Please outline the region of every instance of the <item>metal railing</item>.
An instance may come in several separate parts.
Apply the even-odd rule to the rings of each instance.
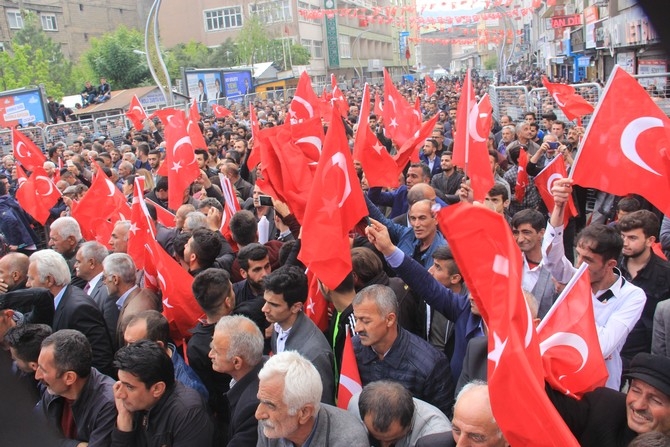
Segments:
[[[523,114],[529,110],[529,100],[528,91],[525,86],[491,86],[489,89],[489,94],[493,108],[493,116],[498,121],[502,115],[509,115],[515,123],[523,120]]]
[[[664,112],[666,115],[670,116],[670,72],[662,72],[664,73],[642,74],[634,75],[634,76],[642,86],[643,85],[654,101]]]
[[[32,140],[43,152],[46,151],[46,144],[44,136],[44,129],[41,127],[25,127],[18,130]],[[12,147],[12,134],[10,129],[0,130],[0,156],[11,154],[13,150]]]
[[[539,120],[541,115],[552,112],[555,113],[558,119],[565,122],[569,121],[558,105],[555,100],[548,92],[545,87],[532,89],[529,93],[529,111],[535,112]],[[602,93],[602,89],[598,83],[584,83],[582,84],[572,84],[576,92],[594,106],[599,102]],[[591,115],[585,115],[582,120],[582,124],[585,128],[590,121]]]

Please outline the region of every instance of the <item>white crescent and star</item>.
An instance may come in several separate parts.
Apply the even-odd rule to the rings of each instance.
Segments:
[[[580,354],[582,361],[580,367],[574,372],[578,372],[582,370],[586,364],[589,354],[588,344],[586,342],[583,338],[576,334],[568,332],[557,332],[548,337],[539,344],[540,350],[540,354],[543,355],[549,348],[560,346],[565,346],[573,348]]]
[[[561,102],[558,98],[558,94],[559,93],[555,92],[551,94],[554,100],[557,104],[558,106],[562,108],[565,107],[565,103]]]
[[[341,199],[339,203],[339,207],[342,207],[344,203],[350,194],[352,189],[349,177],[349,173],[347,167],[345,155],[341,153],[337,153],[332,156],[331,161],[332,166],[337,166],[343,171],[345,178],[345,185],[343,194]]]
[[[632,162],[641,168],[660,177],[662,175],[652,168],[642,159],[637,151],[636,145],[640,134],[650,129],[659,127],[663,128],[664,124],[662,120],[655,117],[646,116],[637,118],[630,122],[624,129],[621,135],[620,144],[623,154]]]
[[[354,380],[346,375],[342,374],[340,377],[340,384],[344,386],[353,396],[362,391],[362,386]]]
[[[308,101],[303,98],[299,96],[294,96],[293,101],[295,101],[300,104],[306,109],[308,113],[310,118],[315,116],[314,115],[314,111],[312,106]]]
[[[546,186],[548,191],[551,192],[552,187],[554,182],[557,180],[562,178],[562,175],[558,173],[552,173],[547,180]]]
[[[317,150],[320,154],[321,153],[322,147],[322,143],[321,139],[315,136],[306,136],[308,137],[303,137],[297,140],[296,139],[296,144],[301,144],[301,143],[313,145]]]
[[[115,194],[116,188],[112,182],[108,179],[105,179],[105,181],[110,192],[109,197],[113,197]]]
[[[41,193],[46,196],[50,196],[53,192],[53,184],[51,180],[47,177],[43,176],[40,175],[35,177],[36,180],[40,180],[41,179],[48,184],[49,188],[48,192],[46,193]]]
[[[492,350],[488,354],[487,358],[495,363],[495,367],[497,368],[499,362],[508,340],[506,338],[503,342],[495,331],[494,333],[493,331],[494,346]]]
[[[31,156],[29,148],[26,153],[27,154],[22,154],[20,149],[22,145],[27,147],[27,146],[23,141],[19,141],[16,145],[15,150],[16,148],[17,155],[22,158],[29,157]]]
[[[468,132],[470,136],[474,141],[479,142],[483,142],[487,139],[478,134],[477,124],[480,116],[479,109],[479,104],[475,103],[470,111],[468,119]]]

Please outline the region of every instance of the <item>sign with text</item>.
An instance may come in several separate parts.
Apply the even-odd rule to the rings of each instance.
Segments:
[[[582,18],[581,14],[572,14],[574,15],[557,16],[551,17],[551,24],[552,28],[563,28],[567,27],[578,26],[582,24]]]

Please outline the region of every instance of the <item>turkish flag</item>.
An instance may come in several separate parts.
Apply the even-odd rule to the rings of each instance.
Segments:
[[[525,191],[526,187],[530,184],[530,180],[526,169],[528,162],[528,154],[526,149],[520,149],[518,161],[518,167],[517,178],[514,191],[515,195],[516,202],[522,202],[525,195]]]
[[[370,93],[369,86],[366,82],[364,88],[357,131],[355,137],[353,152],[353,159],[358,160],[361,164],[367,180],[370,187],[389,187],[393,188],[399,185],[396,162],[369,127],[369,123]]]
[[[308,297],[304,306],[304,312],[319,328],[324,333],[328,328],[329,321],[328,312],[329,303],[325,299],[318,286],[318,280],[315,274],[307,268],[306,273],[308,280]]]
[[[553,210],[554,206],[554,200],[551,191],[551,187],[556,180],[567,177],[565,165],[562,154],[559,154],[545,166],[545,168],[535,177],[534,182],[540,195],[549,211]],[[573,216],[577,216],[577,210],[572,197],[569,197],[568,206],[564,215],[564,224],[567,224],[569,218]]]
[[[207,149],[208,145],[200,128],[199,123],[199,112],[197,112],[197,105],[194,101],[196,111],[198,119],[194,120],[193,107],[189,108],[189,113],[187,125],[187,131],[192,143],[194,149]]]
[[[13,149],[14,158],[19,162],[25,170],[33,172],[37,167],[42,168],[45,161],[47,161],[45,156],[32,140],[15,128],[12,129]]]
[[[587,263],[582,263],[554,304],[537,328],[544,370],[545,378],[554,389],[578,399],[586,392],[606,384],[608,373],[600,347],[594,316],[590,278]]]
[[[216,118],[224,118],[228,116],[232,116],[233,112],[226,108],[218,104],[212,104],[212,110]]]
[[[251,132],[252,138],[256,138],[255,137],[258,133],[260,131],[260,127],[256,112],[254,106],[250,104],[249,106],[250,118],[251,128]]]
[[[406,141],[414,136],[421,125],[421,114],[399,93],[386,69],[384,69],[384,92],[385,106],[383,110],[384,125],[387,134],[397,147],[401,147]]]
[[[589,124],[571,171],[571,176],[577,184],[620,196],[636,193],[648,200],[666,215],[670,215],[670,184],[668,180],[670,176],[670,121],[639,83],[633,77],[617,66],[612,73],[604,90],[599,104]]]
[[[380,93],[375,93],[375,101],[373,111],[374,113],[377,117],[378,121],[383,119],[383,108],[379,94]]]
[[[163,314],[169,322],[171,337],[178,346],[185,343],[191,336],[190,331],[203,315],[200,307],[194,297],[192,290],[193,277],[184,269],[152,238],[147,238],[147,246],[156,270],[156,275],[162,293],[163,303]]]
[[[201,119],[201,117],[198,108],[198,104],[195,98],[194,98],[191,103],[190,107],[189,108],[189,120],[193,122],[198,123]]]
[[[435,83],[430,76],[425,76],[424,80],[425,82],[426,93],[429,97],[435,94],[436,92],[436,85]]]
[[[164,162],[168,171],[168,207],[175,210],[183,203],[184,193],[191,184],[201,173],[197,163],[191,138],[188,134],[185,115],[183,111],[170,108],[154,112],[165,125],[166,156]]]
[[[47,174],[43,167],[37,165],[32,172],[31,176],[27,178],[25,172],[18,164],[16,167],[19,186],[16,192],[16,198],[21,207],[37,221],[45,225],[50,215],[50,209],[57,203],[61,196],[61,192],[54,184]]]
[[[137,269],[143,269],[145,264],[145,245],[148,238],[155,238],[156,230],[145,203],[143,194],[144,186],[144,178],[141,176],[135,178],[135,187],[134,187],[130,219],[131,223],[128,235],[128,239],[127,254],[133,258]]]
[[[487,147],[487,142],[491,124],[492,114],[492,106],[488,94],[484,95],[478,104],[475,100],[470,75],[468,71],[458,104],[456,122],[456,132],[452,162],[463,169],[470,180],[473,192],[474,200],[483,201],[489,191],[495,183],[491,169]]]
[[[331,73],[331,79],[332,95],[331,104],[335,105],[336,103],[339,110],[341,116],[345,118],[348,116],[349,108],[349,104],[338,85],[337,80],[335,75]]]
[[[539,345],[532,319],[521,289],[522,263],[521,254],[504,217],[486,208],[462,203],[444,208],[438,214],[439,225],[448,241],[455,260],[471,292],[476,305],[488,327],[488,380],[490,401],[494,417],[507,442],[514,446],[554,447],[579,446],[546,394]]]
[[[367,209],[357,175],[353,165],[343,124],[340,119],[333,119],[327,134],[308,199],[303,221],[302,245],[299,258],[329,289],[335,289],[352,269],[348,232],[367,214]]]
[[[581,96],[576,93],[575,88],[569,85],[549,82],[546,76],[542,76],[542,81],[549,94],[570,121],[580,118],[585,115],[593,113],[594,109],[593,105]]]
[[[235,213],[241,210],[240,204],[239,204],[235,190],[230,180],[221,173],[219,173],[219,178],[221,186],[222,194],[224,198],[224,204],[221,223],[219,230],[229,243],[235,252],[238,248],[236,241],[235,243],[232,237],[232,233],[230,229],[230,220]]]
[[[145,197],[145,201],[150,203],[156,208],[157,218],[158,222],[166,227],[170,228],[174,228],[176,225],[175,218],[177,217],[171,212],[157,203]]]
[[[289,106],[289,118],[291,123],[296,123],[320,115],[319,99],[313,89],[310,77],[309,76],[306,71],[303,71],[299,79],[297,87],[293,98]]]
[[[131,210],[123,193],[107,177],[101,169],[93,179],[91,186],[81,200],[72,205],[71,214],[79,223],[85,240],[96,240],[107,247],[115,223],[119,220],[130,220]]]
[[[351,338],[351,332],[347,329],[345,342],[342,354],[340,373],[337,397],[337,406],[342,409],[346,410],[352,397],[362,391],[362,383],[359,372]]]
[[[144,121],[149,117],[138,99],[137,95],[133,95],[127,112],[126,113],[126,117],[131,120],[136,130],[141,131],[144,127]]]
[[[408,162],[419,162],[419,152],[425,142],[431,135],[438,119],[438,115],[436,114],[429,120],[423,123],[417,131],[401,145],[397,152],[393,157],[397,165],[396,175],[399,175],[404,169]]]

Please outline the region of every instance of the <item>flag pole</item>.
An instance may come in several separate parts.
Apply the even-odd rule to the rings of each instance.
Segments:
[[[469,115],[470,100],[471,102],[470,93],[470,68],[468,68],[466,74],[466,78],[463,87],[466,88],[466,94],[465,127],[460,127],[465,130],[467,134],[469,128],[468,126]],[[464,165],[464,179],[468,179],[467,172],[468,174],[469,154],[469,135],[466,135],[465,142]]]
[[[587,141],[587,138],[592,128],[594,122],[604,98],[606,97],[608,93],[617,71],[621,69],[617,63],[614,68],[609,77],[599,101],[595,108],[583,137],[578,144],[578,148],[576,156],[574,158],[573,163],[568,174],[568,178],[572,179],[574,173],[583,148],[584,142]]]

